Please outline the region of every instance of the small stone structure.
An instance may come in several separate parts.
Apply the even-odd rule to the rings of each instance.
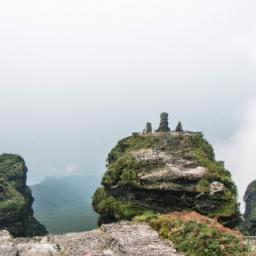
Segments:
[[[183,132],[183,130],[181,122],[178,122],[177,126],[176,127],[175,132]]]
[[[155,132],[169,132],[170,130],[170,128],[168,126],[168,113],[164,112],[162,112],[160,116],[160,117],[161,118],[159,127],[156,131],[155,129]]]
[[[152,126],[150,122],[148,122],[147,121],[146,126],[143,131],[143,134],[150,133],[152,133]]]

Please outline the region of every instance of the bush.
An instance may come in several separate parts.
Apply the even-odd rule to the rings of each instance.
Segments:
[[[177,250],[185,253],[185,255],[194,256],[233,256],[246,256],[250,255],[250,249],[243,239],[243,236],[238,232],[225,227],[218,223],[217,218],[213,219],[203,216],[195,212],[188,213],[188,212],[175,212],[165,215],[155,216],[149,220],[149,224],[164,238],[171,240],[176,246]],[[134,221],[141,221],[142,216],[134,218]]]

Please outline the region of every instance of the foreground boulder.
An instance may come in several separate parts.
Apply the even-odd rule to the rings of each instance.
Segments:
[[[78,233],[71,233],[63,235],[51,235],[43,237],[34,237],[33,239],[23,238],[11,239],[7,231],[0,231],[0,255],[11,256],[42,256],[40,255],[49,256],[62,256],[66,255],[71,256],[110,256],[137,255],[146,256],[150,255],[175,256],[183,255],[176,252],[171,242],[160,240],[156,231],[152,230],[147,223],[141,223],[121,222],[102,226],[101,228],[96,230]]]
[[[227,227],[234,228],[239,224],[240,218],[239,205],[237,202],[237,188],[231,178],[231,174],[224,168],[224,164],[215,160],[214,153],[212,147],[203,137],[202,133],[188,132],[157,132],[141,134],[135,133],[131,136],[120,140],[108,155],[107,162],[108,160],[107,170],[104,175],[101,182],[103,186],[97,189],[93,197],[93,204],[94,210],[100,214],[99,225],[123,219],[129,220],[138,215],[142,215],[148,211],[156,213],[167,213],[177,211],[192,210],[204,215],[211,217],[217,216],[220,223]]]
[[[27,168],[24,161],[20,156],[12,154],[2,154],[0,157],[0,229],[6,229],[15,237],[28,236],[43,235],[47,234],[46,228],[36,220],[33,216],[32,204],[34,199],[31,194],[31,190],[29,188],[26,184],[26,178]]]

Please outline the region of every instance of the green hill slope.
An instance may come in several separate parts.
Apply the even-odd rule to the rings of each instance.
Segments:
[[[63,178],[49,177],[45,178],[41,183],[31,186],[32,194],[35,199],[33,206],[34,214],[38,220],[46,226],[49,233],[56,234],[60,234],[70,232],[77,232],[95,229],[98,216],[93,210],[91,203],[91,197],[95,189],[100,184],[100,178],[92,176],[69,176]]]

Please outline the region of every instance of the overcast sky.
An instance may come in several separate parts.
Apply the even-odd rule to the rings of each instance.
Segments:
[[[62,176],[74,174],[93,174],[101,176],[105,170],[105,160],[108,153],[118,140],[129,135],[135,131],[142,131],[147,121],[152,122],[153,129],[158,128],[160,112],[168,111],[170,128],[174,129],[178,121],[182,122],[184,129],[203,132],[208,141],[213,144],[218,159],[226,161],[226,166],[231,172],[238,185],[241,197],[249,182],[256,179],[256,120],[256,0],[241,1],[231,0],[222,1],[192,0],[125,1],[115,0],[78,0],[74,1],[64,0],[16,0],[0,0],[0,152],[15,153],[20,154],[25,160],[28,167],[28,184],[38,183],[46,176],[51,175]]]

